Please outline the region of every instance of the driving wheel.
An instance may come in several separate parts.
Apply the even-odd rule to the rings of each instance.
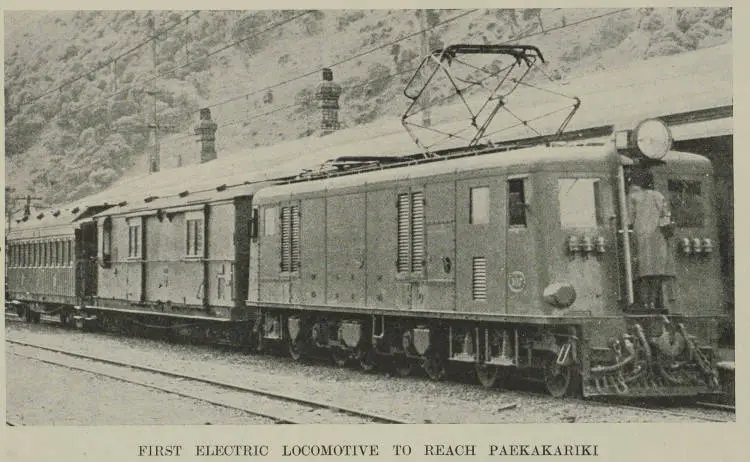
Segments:
[[[569,366],[562,366],[557,364],[554,358],[549,358],[544,360],[543,377],[544,383],[547,390],[553,397],[559,398],[568,394],[571,389],[571,385],[573,382],[573,369]]]
[[[288,349],[290,357],[295,361],[300,361],[302,358],[302,349],[300,344],[297,342],[288,341]]]
[[[497,385],[500,374],[500,370],[497,366],[482,364],[477,363],[475,367],[476,375],[479,382],[484,388],[493,388]]]
[[[345,367],[350,357],[349,351],[342,349],[334,348],[332,351],[332,357],[333,361],[337,366],[341,367]]]
[[[436,352],[432,352],[428,351],[423,361],[422,366],[429,378],[435,381],[440,381],[445,377],[446,373],[445,361],[442,355]]]
[[[370,372],[374,370],[376,366],[376,357],[375,350],[372,348],[363,349],[365,348],[360,348],[357,352],[357,358],[361,369],[366,372]]]

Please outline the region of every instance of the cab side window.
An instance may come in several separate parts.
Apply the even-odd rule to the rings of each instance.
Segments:
[[[509,179],[508,182],[508,225],[511,227],[527,227],[526,206],[525,178]]]
[[[668,190],[669,200],[672,218],[677,227],[688,228],[701,228],[704,224],[704,212],[703,201],[701,193],[701,185],[700,181],[668,179]]]
[[[558,180],[558,201],[560,213],[560,224],[563,229],[570,228],[594,228],[600,224],[599,184],[599,179],[585,178],[564,178]]]

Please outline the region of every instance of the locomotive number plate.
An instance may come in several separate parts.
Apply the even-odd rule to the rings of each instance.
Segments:
[[[515,271],[508,274],[508,286],[511,291],[517,293],[523,291],[526,285],[526,281],[524,273],[520,271]]]

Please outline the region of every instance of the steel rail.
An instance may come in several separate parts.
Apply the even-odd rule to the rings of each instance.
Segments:
[[[179,379],[189,380],[230,390],[238,391],[315,408],[324,409],[369,420],[374,423],[407,424],[411,422],[359,410],[330,403],[306,399],[298,396],[277,393],[257,388],[217,381],[201,377],[178,373],[161,369],[118,361],[89,355],[12,340],[6,339],[7,343],[23,346],[66,355],[72,357],[123,367]],[[280,423],[294,423],[271,415],[261,415],[267,418],[272,419]],[[127,381],[152,388],[161,388],[114,376],[114,379]],[[185,394],[185,397],[211,402],[205,399]],[[107,375],[103,373],[77,368],[83,371],[101,375]],[[181,393],[166,389],[160,391],[176,394]],[[256,412],[240,408],[234,408],[243,411],[252,413]],[[56,363],[37,358],[29,357],[44,362]],[[212,403],[220,406],[231,407],[220,403]],[[66,367],[73,367],[63,364],[57,364]]]

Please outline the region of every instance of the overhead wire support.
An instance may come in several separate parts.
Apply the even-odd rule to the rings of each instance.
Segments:
[[[438,23],[431,27],[398,38],[360,53],[328,65],[327,67],[331,68],[403,41],[464,17],[481,10],[473,9],[461,13]],[[564,29],[595,20],[629,11],[629,8],[623,8],[559,26],[547,29],[542,32],[533,32],[502,43],[499,45],[509,45],[520,40],[539,35],[546,35],[552,32]],[[319,73],[321,69],[317,69],[283,81],[209,105],[207,107],[212,108],[220,106],[270,90]],[[295,103],[280,107],[246,119],[240,119],[219,125],[219,128],[235,125],[284,110],[303,106],[305,103]],[[375,79],[369,80],[357,85],[352,88],[357,88],[388,78],[380,77]],[[417,68],[409,68],[388,77],[392,77],[415,72]],[[454,134],[445,138],[448,139],[457,138],[467,140],[471,139]],[[563,97],[570,97],[538,86],[538,90],[549,91]],[[179,142],[193,135],[186,135],[170,142]],[[414,124],[421,128],[428,129],[425,124]],[[561,8],[549,9],[549,13],[561,10]],[[445,101],[448,97],[442,97],[437,102]],[[536,66],[543,72],[543,68]],[[560,129],[564,129],[566,122]],[[437,130],[432,129],[436,134]]]

